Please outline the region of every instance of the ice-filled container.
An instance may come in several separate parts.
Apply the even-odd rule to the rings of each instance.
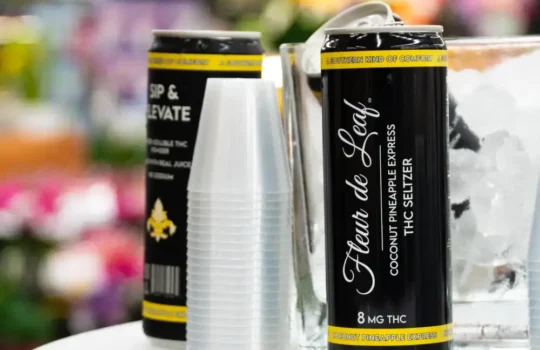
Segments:
[[[540,37],[448,39],[449,55],[449,88],[451,92],[451,125],[450,178],[452,210],[452,259],[455,333],[456,343],[494,340],[514,343],[527,340],[527,283],[526,260],[540,160]],[[318,49],[302,44],[282,45],[283,93],[284,120],[287,126],[294,181],[295,227],[293,243],[297,293],[295,305],[300,344],[310,348],[324,347],[326,332],[325,296],[324,229],[322,161],[322,115],[317,80],[305,74],[302,65],[310,51]]]
[[[493,38],[448,40],[450,69],[448,79],[449,89],[456,102],[456,112],[480,140],[480,149],[476,151],[469,149],[451,149],[450,154],[450,187],[453,206],[452,236],[453,242],[453,286],[455,302],[486,301],[509,301],[526,300],[526,260],[533,213],[538,170],[540,166],[540,67],[540,37]]]

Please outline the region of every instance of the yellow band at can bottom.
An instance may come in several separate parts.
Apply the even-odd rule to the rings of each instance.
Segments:
[[[168,305],[149,302],[147,301],[143,301],[142,310],[142,316],[146,319],[157,321],[167,322],[174,323],[187,323],[187,306],[182,306]]]
[[[453,337],[452,333],[453,327],[452,323],[447,325],[426,327],[404,328],[383,329],[363,328],[347,328],[331,326],[328,327],[328,341],[332,344],[356,346],[406,346],[423,345],[441,343],[451,341]]]

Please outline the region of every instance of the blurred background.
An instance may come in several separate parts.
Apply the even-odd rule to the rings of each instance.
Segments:
[[[302,42],[324,21],[341,10],[360,1],[348,0],[181,0],[174,1],[55,0],[0,0],[0,350],[31,349],[37,345],[73,334],[140,318],[143,242],[145,126],[146,82],[146,52],[150,45],[152,28],[248,30],[262,31],[266,50],[274,54],[282,42]],[[410,24],[440,23],[444,25],[446,37],[540,34],[540,0],[388,0],[389,5]]]

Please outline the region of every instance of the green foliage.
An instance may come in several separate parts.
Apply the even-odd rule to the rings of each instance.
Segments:
[[[10,344],[19,344],[31,342],[45,342],[51,340],[53,336],[52,319],[44,307],[38,304],[33,300],[25,295],[22,291],[17,291],[15,286],[9,286],[9,281],[0,280],[0,320],[0,342]]]
[[[119,142],[111,137],[104,134],[102,134],[93,138],[91,146],[91,157],[94,162],[115,166],[127,167],[141,165],[145,162],[146,153],[145,144],[139,144],[123,142]]]
[[[314,32],[323,24],[326,22],[327,18],[322,18],[315,16],[313,16],[306,12],[299,11],[296,14],[288,29],[281,35],[276,38],[274,45],[278,48],[281,43],[302,43],[306,41],[311,35]]]
[[[15,257],[9,253],[18,252],[18,262],[11,261],[3,261],[3,268],[0,272],[0,344],[22,344],[46,342],[52,340],[54,332],[52,325],[52,316],[34,295],[38,294],[37,277],[37,267],[39,258],[49,249],[49,245],[25,236],[13,241],[0,241],[0,256],[6,259],[11,259]],[[24,267],[22,271],[14,272],[5,264],[11,262]]]

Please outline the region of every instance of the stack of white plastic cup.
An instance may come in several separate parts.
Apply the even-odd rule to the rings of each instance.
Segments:
[[[540,350],[540,180],[537,189],[535,211],[529,245],[528,264],[529,303],[529,324],[530,346],[531,350]]]
[[[282,350],[289,348],[289,301],[292,217],[292,188],[284,134],[277,102],[275,86],[270,82],[254,79],[208,79],[188,188],[188,229],[187,300],[188,304],[187,347],[191,350]]]

